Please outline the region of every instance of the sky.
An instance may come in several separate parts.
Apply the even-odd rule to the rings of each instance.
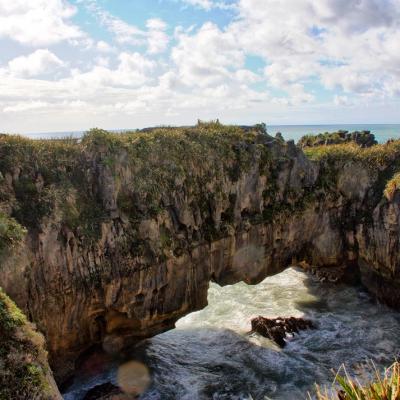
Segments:
[[[127,129],[161,125],[184,125],[217,118],[224,123],[250,124],[264,122],[268,124],[400,123],[400,0],[32,0],[0,0],[0,132],[47,132],[84,130],[94,127],[109,129]]]

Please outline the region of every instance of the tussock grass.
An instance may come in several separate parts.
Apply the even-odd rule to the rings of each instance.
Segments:
[[[47,375],[49,371],[47,360],[47,354],[43,347],[45,345],[43,336],[37,332],[29,322],[21,311],[0,288],[0,400],[50,399],[55,398],[54,391],[47,379]]]
[[[315,398],[318,400],[400,400],[400,363],[397,361],[384,371],[383,376],[374,366],[375,372],[375,379],[369,383],[363,385],[355,379],[350,376],[344,366],[339,371],[335,378],[334,387],[330,390],[326,388],[322,389],[317,386],[317,390],[316,397],[309,396],[310,399]]]
[[[395,193],[400,187],[400,172],[394,175],[387,183],[384,192],[385,197],[390,201],[393,199]]]
[[[350,133],[344,130],[342,130],[335,132],[328,132],[316,134],[317,135],[309,134],[304,136],[299,140],[298,145],[304,148],[305,147],[337,144],[353,142],[362,147],[368,147],[377,143],[373,134],[369,131],[357,131]]]
[[[101,221],[107,218],[102,199],[98,194],[102,189],[96,186],[99,182],[93,171],[100,171],[112,179],[118,193],[117,204],[125,214],[137,220],[158,214],[164,207],[163,196],[185,189],[187,195],[198,199],[206,212],[213,195],[219,197],[228,196],[222,189],[227,177],[236,182],[241,175],[260,161],[260,169],[267,172],[267,165],[272,159],[271,151],[264,143],[275,140],[266,135],[266,127],[262,124],[246,127],[223,125],[217,121],[199,123],[194,127],[160,127],[119,133],[96,129],[89,130],[81,139],[34,140],[15,135],[0,135],[0,207],[21,225],[32,230],[40,229],[40,225],[46,218],[59,212],[63,221],[71,230],[79,229],[79,235],[91,242],[99,237]],[[146,208],[138,208],[138,204],[147,204]],[[204,191],[204,187],[209,187],[209,194]]]
[[[14,246],[21,241],[26,233],[26,229],[16,222],[15,219],[9,217],[0,211],[0,256],[5,251],[10,248]]]
[[[361,163],[366,166],[372,168],[383,168],[397,161],[400,156],[400,140],[396,140],[385,144],[380,144],[367,148],[362,148],[354,143],[339,144],[326,146],[309,147],[304,149],[305,154],[311,159],[316,161],[339,162],[351,161]]]

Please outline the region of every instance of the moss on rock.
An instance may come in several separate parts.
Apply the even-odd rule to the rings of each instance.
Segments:
[[[393,198],[395,193],[400,187],[400,172],[396,172],[391,179],[387,181],[386,186],[384,191],[384,195],[390,202]]]
[[[306,135],[302,137],[299,141],[299,145],[304,148],[307,147],[314,147],[316,146],[327,145],[349,143],[351,142],[356,144],[361,147],[370,147],[377,144],[374,134],[369,131],[357,131],[350,133],[344,130],[340,130],[336,132],[328,132],[322,133],[315,135]]]
[[[7,215],[0,211],[0,256],[5,252],[14,246],[22,240],[26,233],[26,229],[19,224],[16,220],[7,216]]]
[[[6,400],[13,399],[17,400],[40,399],[58,399],[60,396],[54,384],[48,364],[47,359],[47,354],[44,348],[44,339],[27,320],[21,311],[0,288],[0,400]]]

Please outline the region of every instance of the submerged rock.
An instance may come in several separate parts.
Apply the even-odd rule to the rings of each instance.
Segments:
[[[84,400],[128,400],[128,396],[124,396],[123,392],[116,386],[109,382],[96,386],[88,391],[83,399]],[[132,396],[131,399],[135,399]]]
[[[260,316],[251,320],[252,331],[272,340],[281,347],[285,347],[286,343],[285,339],[288,334],[292,334],[299,333],[300,330],[312,329],[316,328],[315,327],[314,323],[310,320],[299,318],[292,317],[286,318],[279,317],[274,319],[265,318],[265,317]]]

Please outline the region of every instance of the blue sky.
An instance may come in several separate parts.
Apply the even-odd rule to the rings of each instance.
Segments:
[[[224,122],[249,124],[264,121],[269,124],[400,123],[400,0],[200,0],[34,0],[0,0],[0,131],[15,132],[84,130],[96,126],[112,129],[132,128],[166,124],[191,124],[200,119],[219,119]]]

